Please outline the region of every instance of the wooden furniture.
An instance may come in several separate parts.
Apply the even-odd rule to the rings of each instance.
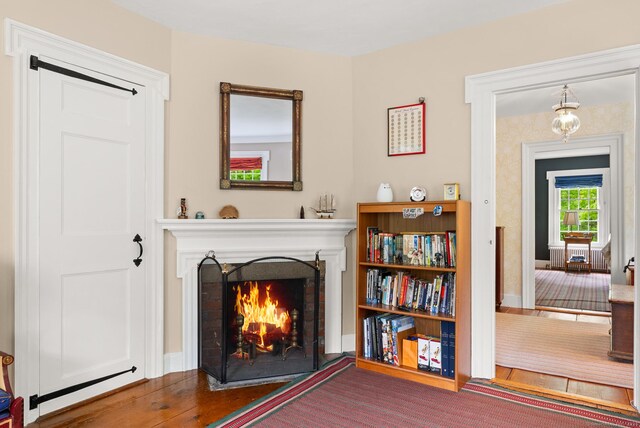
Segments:
[[[627,269],[626,275],[627,285],[634,285],[635,267],[636,266],[629,266]]]
[[[496,310],[500,308],[504,295],[504,231],[505,227],[501,226],[496,226],[496,239],[495,243],[496,249],[496,268],[495,272],[496,290]]]
[[[14,396],[9,379],[8,370],[8,366],[14,362],[14,357],[4,352],[0,351],[0,363],[1,367],[0,380],[0,403],[6,404],[5,399],[10,398],[10,404],[6,410],[4,405],[0,407],[0,428],[22,428],[24,420],[24,405],[23,398]]]
[[[356,366],[362,368],[457,392],[470,377],[471,367],[471,328],[470,275],[470,202],[458,200],[454,201],[391,203],[358,203],[357,226],[357,263],[356,354]],[[455,377],[452,378],[406,366],[397,366],[364,357],[364,319],[370,316],[386,312],[412,316],[415,322],[416,332],[430,336],[440,337],[441,321],[452,321],[455,326]],[[426,281],[432,281],[438,275],[455,272],[455,316],[441,314],[378,304],[367,303],[367,271],[372,268],[383,269],[391,273],[404,272]],[[449,231],[456,231],[456,266],[451,268],[394,264],[373,263],[367,260],[367,244],[368,228],[377,227],[379,231],[400,234],[432,233],[439,234]],[[422,208],[425,213],[413,219],[403,217],[403,208]],[[442,213],[436,216],[433,212],[437,206],[442,207]]]
[[[591,244],[593,236],[591,233],[567,233],[564,239],[565,245],[564,257],[565,263],[565,270],[566,272],[571,265],[578,268],[584,267],[588,268],[588,272],[591,273]],[[569,252],[568,245],[588,245],[588,251],[584,261],[572,261]]]
[[[634,287],[629,285],[612,284],[609,297],[609,301],[612,309],[611,350],[607,353],[611,357],[631,362],[633,361],[634,313]]]

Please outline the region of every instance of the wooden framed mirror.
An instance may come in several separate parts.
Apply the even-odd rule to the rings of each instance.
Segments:
[[[300,156],[301,150],[301,107],[303,92],[299,90],[290,90],[238,85],[221,81],[220,86],[220,189],[268,189],[302,191]]]

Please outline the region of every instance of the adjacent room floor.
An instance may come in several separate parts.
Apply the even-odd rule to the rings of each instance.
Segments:
[[[543,373],[507,367],[496,366],[496,375],[495,382],[509,388],[590,406],[632,414],[637,414],[630,403],[633,398],[633,390],[614,386],[582,381]],[[535,310],[503,307],[498,311],[513,314],[517,314],[525,316],[536,316],[574,321],[591,322],[609,324],[611,320],[610,316],[601,316],[575,311],[574,313],[558,312],[546,310]]]
[[[535,288],[536,306],[542,306],[576,310],[611,312],[611,307],[608,300],[610,284],[610,274],[604,273],[581,271],[572,271],[566,272],[561,270],[535,269]]]

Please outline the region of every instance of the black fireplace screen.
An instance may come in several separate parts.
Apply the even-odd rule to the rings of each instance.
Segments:
[[[287,257],[268,257],[256,259],[239,265],[220,264],[211,251],[199,264],[199,367],[220,383],[243,381],[315,371],[318,365],[320,279],[320,262],[317,253],[315,263]]]

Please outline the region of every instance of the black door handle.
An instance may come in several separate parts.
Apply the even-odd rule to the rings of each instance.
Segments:
[[[142,239],[139,234],[136,234],[136,235],[132,241],[138,244],[140,248],[140,252],[139,256],[135,259],[132,260],[137,268],[141,263],[142,261],[141,255],[142,257],[143,252]]]

